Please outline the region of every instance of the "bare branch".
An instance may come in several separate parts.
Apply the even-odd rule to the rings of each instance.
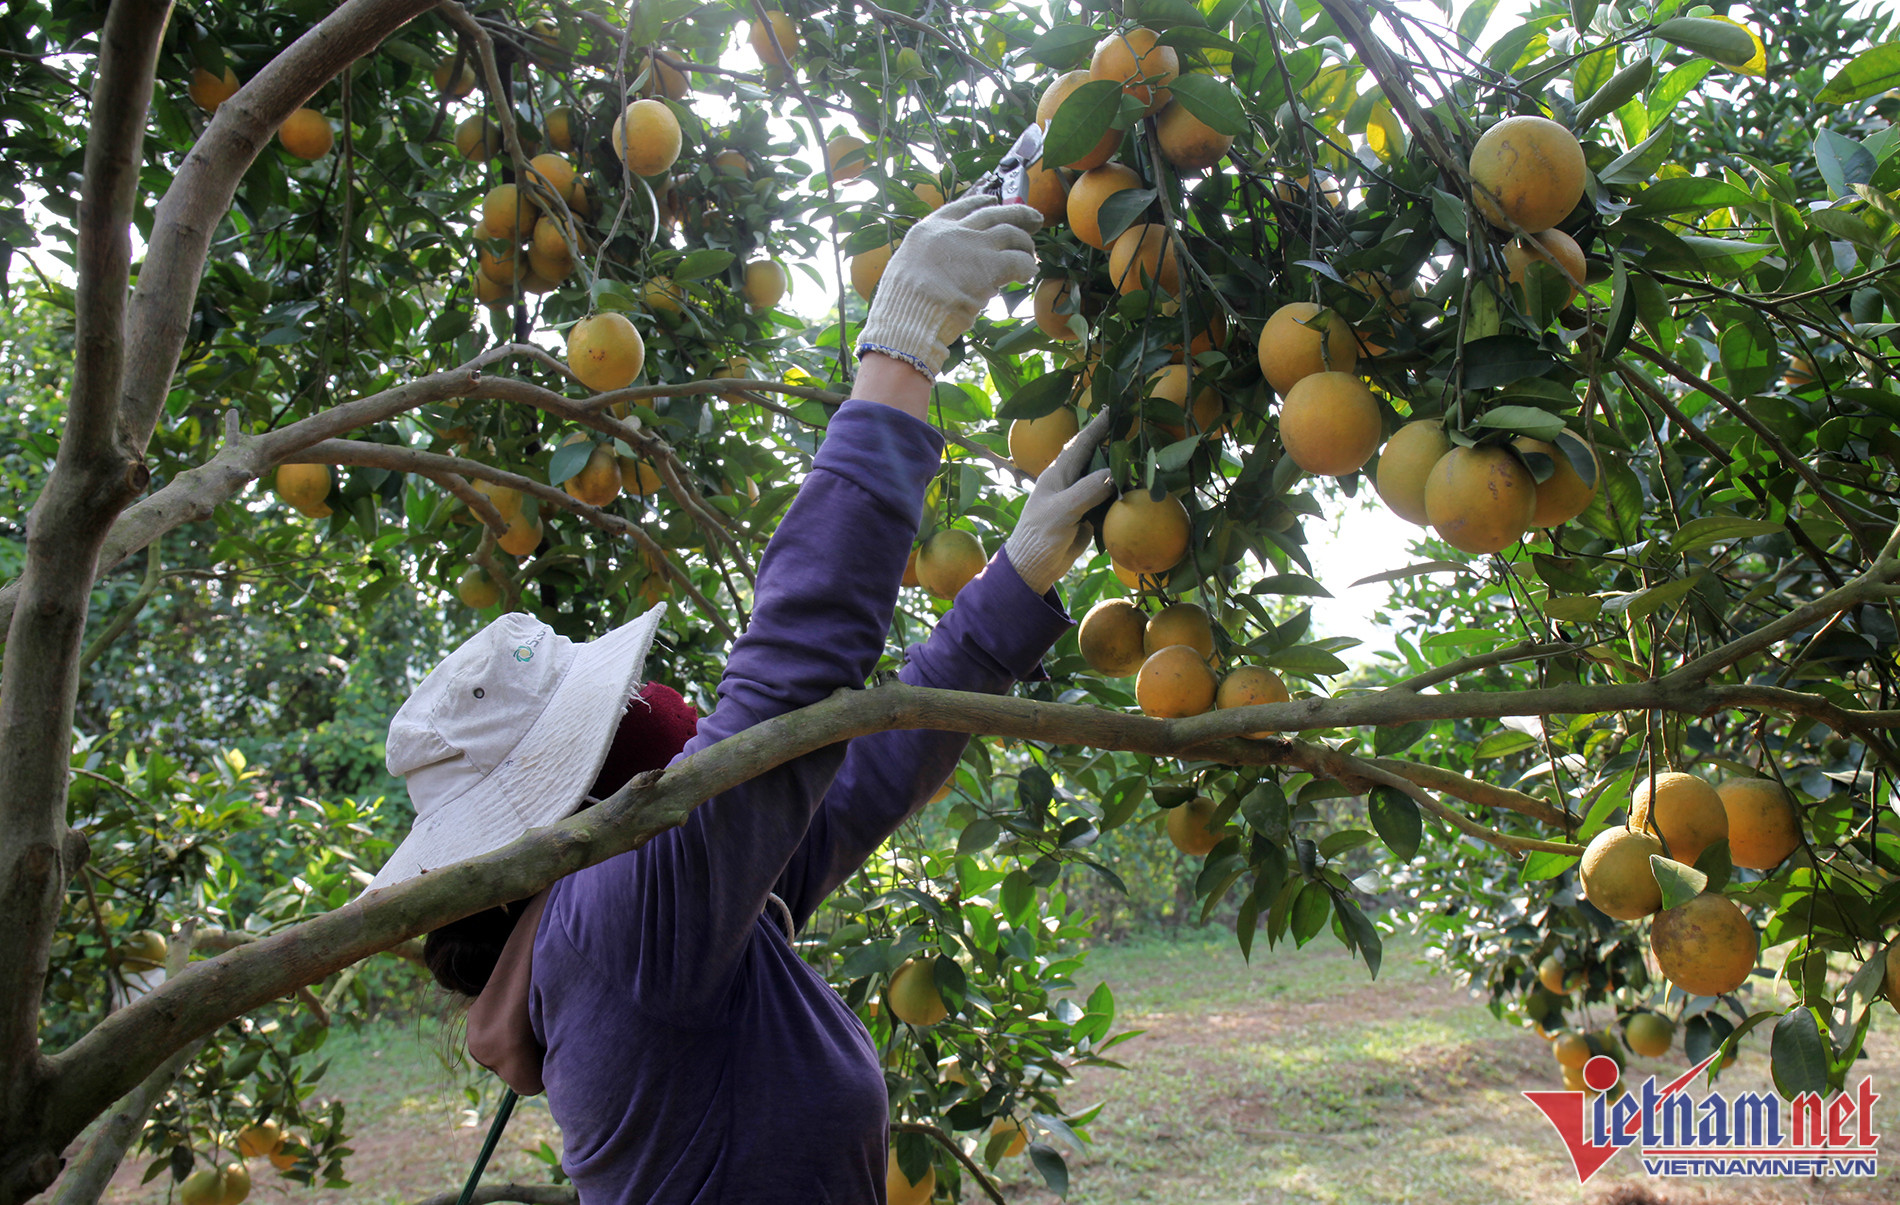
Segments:
[[[469,1199],[469,1205],[494,1205],[501,1202],[516,1202],[522,1205],[578,1205],[578,1191],[571,1185],[556,1185],[548,1184],[528,1185],[508,1183],[504,1184],[486,1184],[478,1186]],[[420,1199],[413,1205],[456,1205],[461,1198],[460,1190],[450,1190]]]

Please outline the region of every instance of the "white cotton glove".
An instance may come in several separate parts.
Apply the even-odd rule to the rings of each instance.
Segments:
[[[1038,595],[1047,593],[1088,546],[1092,527],[1082,518],[1087,512],[1114,495],[1113,477],[1106,471],[1085,473],[1094,451],[1108,435],[1109,412],[1106,408],[1064,446],[1052,464],[1039,476],[1005,547],[1010,561],[1025,583]]]
[[[1041,214],[1029,205],[1003,205],[987,194],[972,194],[947,203],[915,225],[901,241],[877,287],[867,320],[860,333],[858,354],[875,351],[899,358],[934,379],[948,354],[948,345],[968,330],[976,315],[1006,283],[1029,281],[1037,268],[1032,235],[1041,225]]]

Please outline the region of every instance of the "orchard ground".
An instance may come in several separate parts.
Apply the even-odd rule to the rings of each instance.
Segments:
[[[1120,1024],[1147,1031],[1115,1052],[1131,1070],[1082,1069],[1068,1098],[1079,1109],[1107,1100],[1091,1151],[1071,1161],[1073,1205],[1153,1201],[1366,1203],[1425,1201],[1448,1205],[1644,1202],[1616,1192],[1642,1186],[1670,1205],[1770,1202],[1890,1203],[1900,1191],[1900,1032],[1876,1024],[1858,1069],[1874,1076],[1882,1174],[1876,1182],[1650,1181],[1627,1152],[1581,1189],[1552,1130],[1518,1092],[1561,1085],[1545,1041],[1499,1025],[1478,999],[1423,959],[1423,944],[1410,936],[1389,939],[1380,979],[1368,982],[1363,965],[1333,943],[1269,950],[1260,941],[1251,967],[1242,960],[1229,933],[1184,930],[1099,947],[1091,953],[1084,992],[1102,978],[1116,986]],[[310,1191],[260,1171],[252,1200],[270,1205],[399,1205],[459,1187],[487,1129],[496,1082],[448,1069],[437,1024],[380,1022],[357,1034],[337,1033],[325,1049],[334,1062],[317,1095],[343,1097],[351,1115],[351,1188]],[[486,1180],[545,1184],[549,1166],[528,1152],[559,1137],[541,1099],[518,1111]],[[1004,1162],[1003,1192],[1010,1205],[1054,1205],[1056,1200],[1020,1155]],[[1722,1079],[1726,1091],[1769,1089],[1766,1051],[1746,1043],[1739,1061]],[[106,1199],[112,1205],[163,1202],[163,1187],[136,1184],[145,1164],[134,1157],[122,1169]],[[1680,1042],[1666,1060],[1631,1059],[1634,1076],[1679,1066]],[[486,1088],[479,1117],[462,1090],[470,1082]]]

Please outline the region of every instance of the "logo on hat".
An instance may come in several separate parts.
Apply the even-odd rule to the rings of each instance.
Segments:
[[[531,661],[533,656],[533,648],[528,645],[521,645],[514,649],[513,656],[516,661],[524,663]]]

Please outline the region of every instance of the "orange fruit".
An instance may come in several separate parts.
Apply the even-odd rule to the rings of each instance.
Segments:
[[[550,188],[565,200],[571,194],[577,175],[574,165],[559,153],[548,152],[534,156],[529,161],[530,168],[540,176],[536,183],[542,187]]]
[[[492,239],[509,241],[519,240],[528,236],[535,221],[537,209],[533,202],[513,184],[502,184],[491,189],[485,196],[482,209],[483,218]]]
[[[790,56],[799,50],[799,40],[793,20],[781,10],[768,10],[765,15],[769,25],[756,21],[752,22],[748,40],[763,65],[790,68]]]
[[[612,133],[612,142],[618,157],[631,174],[648,177],[667,172],[679,158],[683,136],[678,120],[664,102],[652,98],[632,102],[615,122]]]
[[[1192,648],[1205,660],[1212,662],[1215,656],[1215,640],[1213,626],[1205,610],[1195,603],[1178,602],[1163,608],[1148,619],[1143,631],[1143,649],[1149,655],[1171,645],[1185,645]]]
[[[329,467],[324,464],[283,464],[278,467],[275,474],[275,490],[287,504],[306,514],[314,508],[325,503],[331,490],[332,478]]]
[[[1059,341],[1075,341],[1078,337],[1068,324],[1071,315],[1058,313],[1055,307],[1069,296],[1073,288],[1073,282],[1067,278],[1049,277],[1039,283],[1033,296],[1033,316],[1038,327],[1048,336]]]
[[[1774,869],[1800,846],[1801,821],[1793,799],[1780,783],[1768,778],[1736,778],[1723,783],[1716,789],[1727,816],[1732,865],[1761,870]]]
[[[616,456],[620,468],[623,490],[631,496],[642,497],[658,494],[664,487],[664,480],[656,468],[649,462],[630,456]]]
[[[1568,1069],[1580,1070],[1588,1061],[1592,1054],[1587,1041],[1583,1035],[1572,1031],[1566,1031],[1557,1037],[1553,1047],[1555,1056],[1560,1065]]]
[[[497,284],[511,286],[524,274],[525,268],[517,249],[512,243],[504,243],[497,247],[483,246],[477,249],[477,266],[479,275]]]
[[[1173,645],[1159,649],[1144,659],[1136,677],[1136,697],[1139,708],[1145,715],[1161,718],[1179,718],[1202,714],[1213,707],[1217,691],[1217,683],[1213,672],[1197,649],[1184,645]]]
[[[948,1013],[935,984],[933,963],[913,958],[901,966],[891,977],[886,995],[893,1016],[907,1024],[922,1027],[934,1025],[947,1017]]]
[[[1667,1054],[1672,1047],[1675,1029],[1673,1022],[1655,1012],[1639,1012],[1628,1018],[1624,1027],[1624,1039],[1630,1050],[1637,1055],[1650,1058],[1659,1058]]]
[[[576,132],[580,124],[578,116],[571,107],[564,105],[548,109],[545,114],[545,128],[549,143],[557,150],[564,152],[572,152],[577,142]],[[492,155],[499,147],[499,132],[496,133],[496,145],[488,151]]]
[[[464,120],[457,125],[453,137],[458,153],[473,162],[485,162],[501,149],[502,141],[500,130],[483,116],[477,115]]]
[[[1079,432],[1079,424],[1074,411],[1065,405],[1040,418],[1013,421],[1008,431],[1008,446],[1011,459],[1016,467],[1033,479],[1039,476],[1053,461],[1070,439]]]
[[[564,248],[553,254],[546,254],[537,247],[531,247],[527,257],[528,271],[522,282],[525,290],[536,291],[536,282],[544,282],[551,286],[568,278],[575,269],[575,261]]]
[[[1378,448],[1382,432],[1382,419],[1376,399],[1364,382],[1349,373],[1332,371],[1304,375],[1284,396],[1280,417],[1280,437],[1287,454],[1306,472],[1321,475],[1344,476],[1358,471]]]
[[[499,584],[480,566],[471,566],[458,580],[456,591],[459,601],[472,609],[481,610],[498,605],[502,596]]]
[[[1284,681],[1270,669],[1257,666],[1241,666],[1228,673],[1221,681],[1217,690],[1215,705],[1219,710],[1290,701],[1290,693]],[[1274,730],[1268,729],[1243,734],[1257,739],[1272,735]]]
[[[281,1127],[276,1121],[266,1121],[245,1127],[236,1135],[236,1147],[240,1156],[247,1158],[266,1156],[278,1150],[284,1143],[284,1135]]]
[[[1729,837],[1727,812],[1717,791],[1704,780],[1692,774],[1672,771],[1657,774],[1653,780],[1640,772],[1633,787],[1629,813],[1629,828],[1658,833],[1667,848],[1668,858],[1692,866],[1707,846]]]
[[[1205,856],[1217,846],[1226,834],[1225,825],[1217,828],[1212,825],[1213,816],[1218,809],[1215,801],[1206,796],[1197,796],[1191,800],[1168,810],[1166,820],[1166,830],[1171,841],[1182,853],[1196,857]]]
[[[1026,202],[1041,213],[1045,230],[1051,228],[1065,220],[1067,202],[1070,186],[1058,170],[1044,166],[1040,159],[1027,168]]]
[[[530,236],[531,250],[538,253],[545,259],[553,261],[566,260],[571,261],[576,250],[582,250],[578,234],[569,224],[555,214],[546,214],[536,221]]]
[[[475,479],[470,484],[475,491],[485,496],[504,521],[521,513],[524,499],[522,493],[517,489],[485,480]]]
[[[1523,285],[1526,271],[1532,262],[1541,262],[1552,266],[1576,282],[1570,285],[1568,296],[1574,298],[1578,285],[1584,282],[1587,269],[1587,263],[1582,249],[1571,237],[1560,230],[1552,229],[1535,234],[1530,240],[1516,239],[1506,245],[1503,254],[1511,284]]]
[[[1113,562],[1138,574],[1161,574],[1171,570],[1185,555],[1191,530],[1191,517],[1179,499],[1167,494],[1157,503],[1145,489],[1134,489],[1124,494],[1110,506],[1102,525],[1103,544]]]
[[[1193,336],[1188,346],[1188,354],[1198,355],[1204,352],[1226,346],[1229,333],[1227,318],[1220,310],[1214,310],[1204,331]],[[1167,344],[1168,349],[1173,352],[1173,362],[1180,363],[1186,358],[1180,344]]]
[[[863,139],[848,135],[840,135],[830,139],[825,148],[825,158],[834,183],[843,183],[860,176],[869,162],[868,154],[855,154],[863,151],[867,144]],[[848,156],[854,156],[849,164],[839,165]]]
[[[1569,130],[1552,120],[1536,116],[1514,116],[1494,124],[1480,137],[1471,154],[1468,172],[1481,189],[1474,189],[1474,201],[1480,213],[1495,225],[1508,229],[1511,222],[1533,234],[1550,229],[1570,214],[1583,197],[1587,168],[1581,144]],[[1498,198],[1494,202],[1484,190]]]
[[[777,305],[787,291],[788,279],[784,267],[770,260],[757,260],[745,265],[742,293],[747,304],[756,309],[769,309]]]
[[[620,495],[622,482],[620,471],[611,443],[601,443],[594,446],[580,471],[563,483],[562,488],[572,497],[588,506],[603,507],[612,503]],[[587,441],[589,436],[576,431],[563,442],[568,444]]]
[[[849,262],[849,273],[853,288],[864,301],[870,302],[897,245],[896,241],[879,248],[874,248],[852,257]]]
[[[219,106],[239,90],[240,82],[234,71],[227,66],[222,76],[215,76],[202,67],[194,67],[187,91],[191,100],[207,113],[215,113]]]
[[[334,135],[328,120],[321,112],[307,108],[300,108],[288,116],[278,130],[279,141],[286,151],[297,158],[313,161],[329,153],[334,144]]]
[[[1179,171],[1198,171],[1212,166],[1226,156],[1234,141],[1234,137],[1220,134],[1200,121],[1177,100],[1168,104],[1155,118],[1155,130],[1164,158]]]
[[[1651,950],[1665,978],[1692,995],[1717,996],[1736,990],[1747,980],[1759,954],[1759,937],[1741,909],[1720,893],[1706,892],[1678,906],[1658,913],[1651,927]]]
[[[1589,843],[1581,860],[1579,872],[1585,898],[1595,907],[1614,919],[1633,920],[1654,914],[1662,908],[1662,897],[1649,860],[1651,855],[1663,853],[1662,842],[1652,834],[1623,826],[1612,826],[1597,834]]]
[[[916,184],[911,190],[914,196],[930,211],[934,211],[946,203],[947,198],[938,183],[932,179]]]
[[[1038,125],[1046,130],[1050,121],[1063,103],[1074,90],[1090,80],[1089,70],[1075,70],[1058,77],[1045,91],[1039,101],[1036,114]],[[1122,142],[1122,131],[1112,129],[1105,131],[1095,147],[1078,159],[1057,166],[1071,170],[1086,171],[1102,165],[1110,159]]]
[[[993,1140],[997,1135],[1012,1134],[1009,1144],[1003,1151],[1001,1157],[1011,1157],[1021,1152],[1027,1144],[1027,1136],[1021,1123],[1007,1118],[998,1118],[994,1123],[990,1132]]]
[[[1541,453],[1550,458],[1554,466],[1552,476],[1535,486],[1536,499],[1531,526],[1539,529],[1559,526],[1575,518],[1588,508],[1596,493],[1596,483],[1586,484],[1565,453],[1554,444],[1525,437],[1517,437],[1512,444],[1521,451]],[[1601,468],[1592,449],[1591,456],[1597,467],[1597,480],[1601,481]]]
[[[902,578],[900,583],[902,587],[916,587],[921,585],[917,572],[916,566],[919,548],[914,546],[908,555]]]
[[[1111,569],[1116,578],[1128,589],[1139,591],[1157,591],[1165,589],[1171,576],[1171,571],[1163,571],[1156,573],[1139,573],[1129,569],[1111,560]]]
[[[637,75],[645,73],[648,77],[639,90],[642,97],[662,96],[677,101],[683,101],[688,96],[689,86],[687,75],[681,68],[682,61],[677,55],[662,51],[656,54],[651,53],[643,55]]]
[[[1168,87],[1179,75],[1179,56],[1172,47],[1160,45],[1158,33],[1144,27],[1135,27],[1121,33],[1110,34],[1098,44],[1091,59],[1089,74],[1092,80],[1107,80],[1123,84],[1123,93],[1134,97],[1145,105],[1149,114],[1155,113],[1168,103],[1171,97]]]
[[[628,387],[639,375],[644,365],[645,351],[643,339],[626,315],[615,312],[603,312],[582,319],[569,329],[567,340],[567,356],[569,365],[584,385],[598,393]]]
[[[1126,677],[1138,671],[1146,657],[1144,639],[1147,617],[1134,602],[1124,599],[1109,599],[1098,603],[1087,613],[1078,628],[1078,645],[1085,662],[1097,672],[1111,677]]]
[[[1123,295],[1153,287],[1171,295],[1178,295],[1180,288],[1180,272],[1174,245],[1164,226],[1157,224],[1136,224],[1119,235],[1110,249],[1109,277]]]
[[[684,293],[664,274],[651,277],[644,284],[642,290],[642,300],[648,310],[656,314],[666,312],[677,316],[683,313]]]
[[[1568,991],[1564,964],[1561,958],[1553,954],[1543,959],[1536,972],[1539,982],[1551,993],[1561,995]]]
[[[899,1164],[896,1151],[892,1149],[887,1154],[886,1199],[887,1205],[928,1205],[934,1192],[936,1179],[934,1168],[927,1168],[921,1180],[913,1182],[904,1173]]]
[[[730,173],[743,178],[749,177],[751,172],[750,162],[742,152],[731,149],[719,152],[713,159],[713,165],[716,171]]]
[[[952,599],[986,566],[987,558],[979,539],[968,531],[946,528],[935,533],[922,545],[917,562],[917,575],[922,586],[937,598]]]
[[[1535,481],[1521,463],[1503,447],[1455,447],[1436,462],[1426,481],[1425,504],[1427,521],[1440,538],[1463,552],[1478,554],[1498,552],[1516,542],[1528,529],[1536,507]]]
[[[1107,250],[1107,243],[1101,232],[1099,211],[1104,202],[1114,193],[1143,188],[1142,180],[1134,170],[1119,162],[1110,162],[1084,172],[1068,191],[1066,203],[1067,220],[1076,237],[1088,245],[1101,250]]]
[[[1187,396],[1190,372],[1184,363],[1164,366],[1150,375],[1148,397],[1170,402],[1188,418]],[[1198,434],[1205,435],[1217,432],[1221,428],[1223,407],[1221,395],[1212,385],[1206,384],[1211,375],[1201,371],[1194,376],[1201,386],[1196,392],[1192,409],[1191,420]],[[1187,436],[1187,426],[1157,421],[1155,426],[1171,439],[1179,441]]]
[[[1335,312],[1310,302],[1292,302],[1277,309],[1262,329],[1257,348],[1260,367],[1268,382],[1283,398],[1302,377],[1325,371],[1349,372],[1355,367],[1359,352],[1349,324]]]
[[[1433,467],[1453,447],[1439,419],[1422,419],[1407,423],[1391,436],[1381,454],[1375,475],[1375,490],[1391,510],[1406,521],[1422,526],[1427,522],[1424,502],[1426,482]]]
[[[460,70],[451,75],[454,65],[454,58],[444,59],[435,66],[431,76],[434,87],[438,93],[445,93],[458,99],[467,96],[474,90],[477,80],[476,69],[470,57],[465,55]]]

